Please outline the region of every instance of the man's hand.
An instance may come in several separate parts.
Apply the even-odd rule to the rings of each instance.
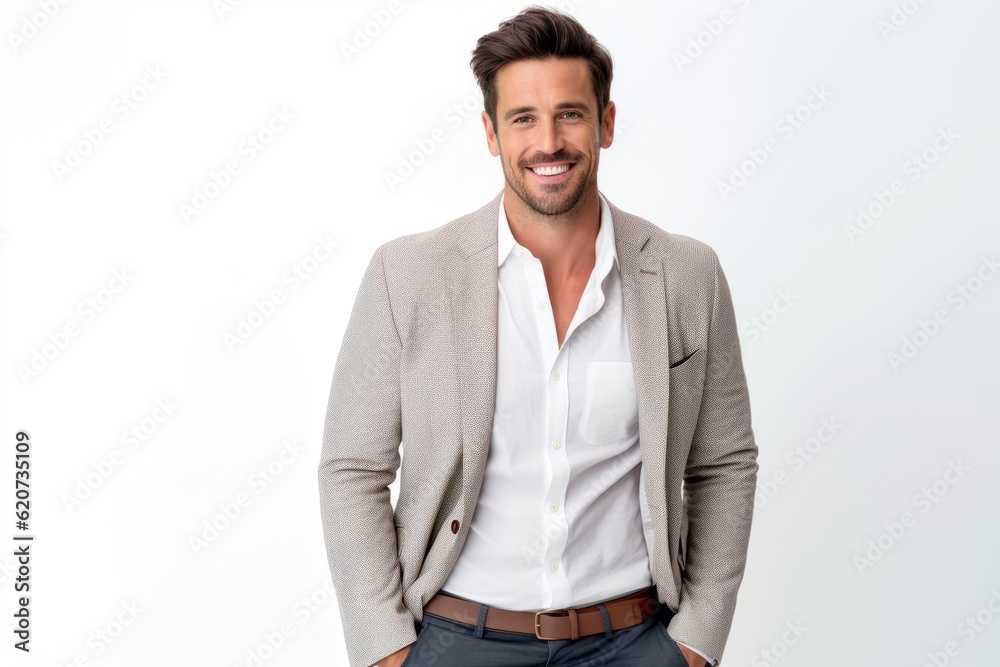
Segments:
[[[413,644],[411,644],[402,648],[380,660],[377,664],[377,667],[399,667],[405,660]]]
[[[683,645],[684,644],[676,643],[690,667],[706,667],[708,664],[706,660],[695,652]]]

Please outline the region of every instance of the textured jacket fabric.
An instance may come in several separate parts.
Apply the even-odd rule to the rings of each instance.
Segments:
[[[489,450],[496,393],[498,193],[490,204],[434,229],[397,238],[378,246],[367,266],[344,334],[331,385],[318,472],[322,522],[351,667],[367,667],[417,639],[414,623],[423,619],[423,605],[439,590],[459,555],[475,509]],[[714,250],[698,240],[668,232],[610,203],[621,275],[622,293],[638,402],[643,488],[654,527],[650,571],[661,602],[676,612],[667,628],[674,639],[721,658],[730,629],[746,561],[758,465],[745,375],[729,286]],[[395,510],[388,487],[398,472],[400,482]]]

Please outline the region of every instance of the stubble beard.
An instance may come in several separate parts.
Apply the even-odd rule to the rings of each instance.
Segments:
[[[529,164],[519,164],[513,169],[508,168],[508,162],[503,160],[505,179],[517,196],[541,218],[556,219],[571,216],[579,207],[584,197],[592,187],[596,186],[596,168],[588,175],[581,176],[577,175],[574,180],[556,184],[536,184],[542,191],[557,196],[540,198],[533,193],[526,180],[532,178],[523,173],[529,168]],[[590,165],[589,159],[582,155],[575,159],[574,170],[587,171]],[[552,159],[538,160],[533,163],[555,162],[574,159],[564,154],[556,153]]]

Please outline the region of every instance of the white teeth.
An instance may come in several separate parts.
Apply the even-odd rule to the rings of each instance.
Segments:
[[[557,175],[563,173],[569,169],[570,165],[567,164],[554,167],[541,167],[531,168],[536,174],[548,176]]]

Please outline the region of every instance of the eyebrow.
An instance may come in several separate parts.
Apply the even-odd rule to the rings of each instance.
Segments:
[[[588,113],[591,111],[589,105],[584,102],[576,101],[560,102],[555,106],[556,110],[573,109],[580,109]],[[531,113],[537,111],[536,107],[522,106],[510,110],[504,114],[503,118],[506,122],[516,116],[527,113]]]

